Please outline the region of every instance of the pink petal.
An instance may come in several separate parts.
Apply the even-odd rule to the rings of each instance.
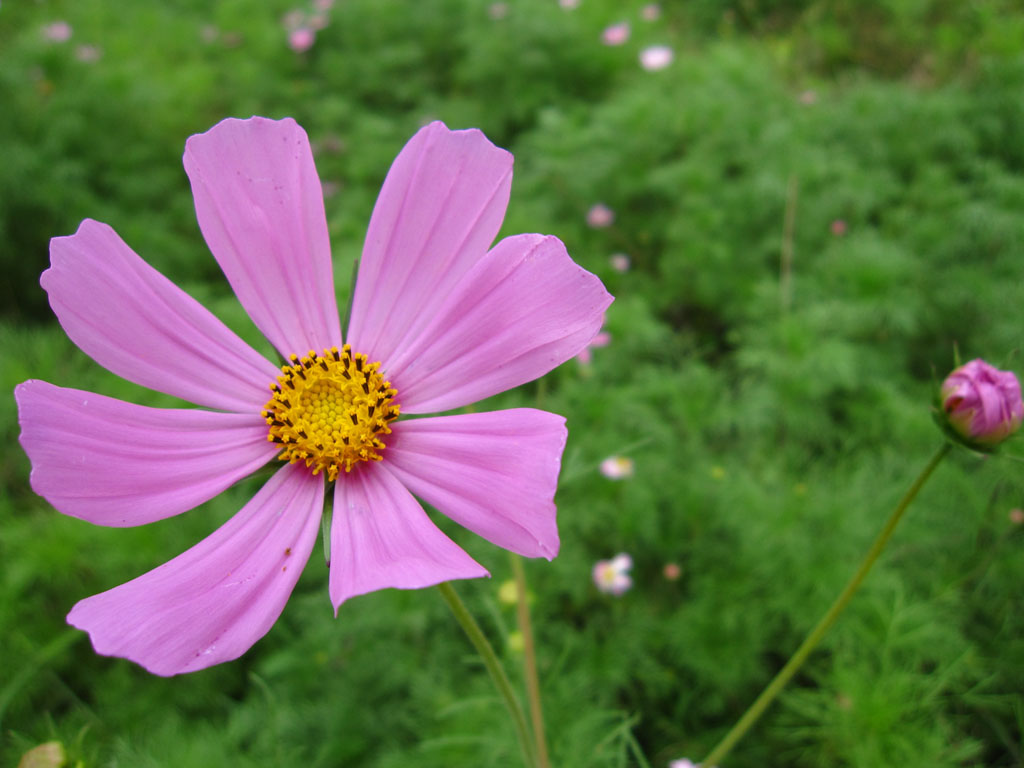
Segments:
[[[337,479],[331,533],[331,553],[329,591],[335,610],[348,598],[386,588],[417,589],[450,580],[488,576],[488,572],[471,558],[432,523],[422,508],[398,480],[381,465],[358,468]]]
[[[51,239],[51,267],[42,274],[41,283],[64,330],[75,344],[100,364],[125,379],[206,406],[240,412],[259,411],[268,398],[268,386],[280,372],[232,332],[211,313],[136,255],[108,225],[85,219],[75,235]]]
[[[450,131],[443,123],[434,122],[420,130],[405,146],[392,165],[376,203],[367,234],[354,295],[348,338],[354,350],[368,355],[372,361],[388,359],[404,338],[422,328],[458,280],[488,250],[501,225],[509,198],[512,174],[512,155],[492,145],[479,130]]]
[[[341,336],[333,282],[330,248],[322,192],[306,133],[290,118],[278,121],[255,117],[245,120],[225,119],[206,132],[188,138],[183,161],[192,186],[197,216],[203,236],[251,319],[283,356],[340,345]]]
[[[503,411],[427,418],[396,422],[386,447],[384,463],[408,489],[452,519],[496,545],[525,556],[554,558],[559,548],[554,498],[567,432],[563,417],[535,409],[516,409]]]
[[[403,413],[428,413],[457,408],[537,378],[581,352],[602,327],[604,311],[613,300],[597,277],[575,264],[557,238],[538,235],[520,235],[504,239],[472,268],[444,301],[427,328],[385,363],[387,375],[397,390]]]
[[[140,525],[184,512],[211,498],[271,460],[279,447],[267,441],[267,426],[258,414],[233,414],[194,410],[177,410],[143,407],[85,391],[61,388],[42,381],[26,381],[15,389],[22,431],[20,441],[32,463],[31,486],[62,513],[98,524],[118,527]]]
[[[96,653],[130,659],[155,674],[166,676],[194,671],[237,658],[267,632],[279,616],[309,556],[317,535],[324,494],[323,480],[291,465],[282,467],[242,510],[207,538],[169,562],[129,582],[78,602],[67,617],[70,624],[89,633]]]

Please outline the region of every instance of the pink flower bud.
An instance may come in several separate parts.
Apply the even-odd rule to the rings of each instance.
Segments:
[[[940,390],[941,406],[948,424],[952,431],[969,442],[984,447],[994,447],[1018,430],[1024,418],[1024,405],[1022,401],[1020,384],[1014,373],[997,369],[980,359],[976,359],[954,370],[945,380]]]

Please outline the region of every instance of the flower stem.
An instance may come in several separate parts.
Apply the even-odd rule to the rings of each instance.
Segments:
[[[455,591],[450,582],[442,582],[438,588],[455,617],[478,652],[509,712],[514,724],[523,754],[524,764],[529,768],[537,768],[537,762],[526,719],[521,706],[513,691],[512,686],[498,657],[477,623]]]
[[[806,638],[803,643],[740,719],[700,764],[706,768],[716,766],[731,750],[747,731],[759,718],[804,662],[847,605],[885,546],[904,513],[932,473],[953,446],[945,441],[942,446],[934,455],[896,506],[860,564],[856,572],[822,618]]]
[[[520,556],[513,553],[509,556],[512,562],[517,596],[517,621],[523,638],[524,670],[530,714],[539,768],[551,768],[546,742],[533,636],[528,603],[524,567]]]

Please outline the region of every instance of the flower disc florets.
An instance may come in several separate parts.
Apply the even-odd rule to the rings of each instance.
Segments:
[[[365,354],[352,354],[349,344],[339,351],[335,346],[319,355],[311,349],[305,357],[291,356],[291,365],[282,365],[282,374],[271,387],[274,394],[261,413],[270,427],[267,439],[285,446],[277,458],[291,463],[304,462],[314,475],[325,472],[330,481],[334,481],[342,469],[348,473],[358,461],[380,461],[385,444],[381,437],[392,433],[389,424],[399,416],[399,406],[393,402],[397,392],[378,372],[380,362],[369,363]]]

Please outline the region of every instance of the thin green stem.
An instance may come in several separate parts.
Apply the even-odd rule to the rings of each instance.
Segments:
[[[828,610],[794,654],[734,726],[699,765],[709,768],[718,765],[747,731],[759,718],[804,662],[850,601],[888,541],[904,513],[932,473],[952,448],[952,444],[946,441],[934,455],[896,506],[852,577]]]
[[[509,712],[514,724],[523,754],[524,764],[529,768],[537,768],[537,762],[527,722],[520,704],[514,693],[512,686],[498,657],[477,623],[455,591],[450,582],[442,582],[438,588],[455,617],[478,652]]]
[[[534,644],[528,602],[524,567],[521,556],[511,553],[510,558],[512,562],[517,594],[517,621],[523,638],[524,670],[530,714],[539,768],[550,768],[550,764],[546,741]]]

